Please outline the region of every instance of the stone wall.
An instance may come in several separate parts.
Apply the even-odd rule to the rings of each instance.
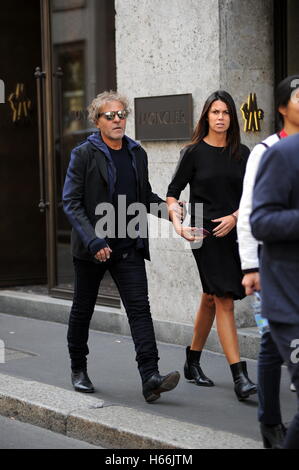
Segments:
[[[220,87],[225,89],[233,95],[239,111],[242,103],[246,101],[249,93],[253,92],[257,94],[258,105],[265,113],[261,134],[244,134],[244,123],[240,113],[240,123],[242,131],[242,141],[251,148],[258,142],[274,131],[274,96],[273,92],[274,82],[274,57],[273,34],[273,0],[248,0],[244,1],[232,0],[219,0],[220,18]]]
[[[271,61],[272,45],[271,0],[250,0],[245,2],[237,0],[115,0],[116,14],[116,48],[118,89],[129,97],[133,111],[135,97],[155,96],[173,94],[192,93],[194,102],[194,123],[198,120],[204,101],[210,93],[222,87],[233,93],[239,109],[251,91],[258,92],[259,104],[267,111],[263,135],[268,134],[272,125],[272,117],[269,112],[272,106],[273,65]],[[152,263],[147,263],[150,297],[153,317],[162,320],[191,324],[200,299],[201,288],[197,270],[192,255],[182,240],[151,239]],[[175,169],[182,142],[142,143],[149,155],[149,168],[152,187],[161,197],[165,197],[168,185]],[[237,302],[238,324],[245,324],[248,310],[248,301]],[[128,121],[127,133],[134,138],[134,112]],[[260,135],[252,137],[243,136],[246,143],[250,144],[261,139]],[[182,199],[188,200],[188,192],[184,191]],[[168,223],[164,221],[164,230],[168,228]],[[155,227],[155,223],[151,218],[151,224]]]

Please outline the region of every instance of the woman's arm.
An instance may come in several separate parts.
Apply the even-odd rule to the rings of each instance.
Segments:
[[[190,152],[188,148],[184,148],[181,152],[179,161],[177,165],[175,173],[170,184],[169,185],[167,193],[167,197],[177,200],[179,199],[181,193],[190,182],[193,176],[194,172],[194,157],[193,152]]]
[[[172,197],[167,197],[167,202],[169,214],[169,217],[173,224],[175,231],[182,237],[191,242],[196,241],[202,240],[205,236],[199,236],[197,232],[199,228],[195,227],[182,226],[181,208],[177,199]]]

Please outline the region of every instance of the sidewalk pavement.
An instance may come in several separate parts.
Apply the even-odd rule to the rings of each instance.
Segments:
[[[210,388],[197,387],[183,378],[185,347],[159,343],[160,365],[161,375],[177,369],[181,372],[181,381],[175,390],[164,394],[156,403],[148,404],[144,401],[131,338],[90,330],[88,371],[96,389],[96,394],[85,395],[73,391],[70,379],[70,367],[66,343],[67,325],[4,314],[0,314],[0,339],[5,343],[5,363],[0,364],[0,414],[43,427],[105,448],[126,449],[258,449],[262,448],[257,419],[257,397],[253,396],[244,402],[239,402],[234,394],[230,370],[224,356],[218,353],[204,352],[202,364],[204,370],[217,386]],[[282,375],[281,397],[284,422],[290,421],[296,408],[296,396],[289,391],[289,378],[285,366]],[[256,361],[248,360],[249,376],[256,381]]]

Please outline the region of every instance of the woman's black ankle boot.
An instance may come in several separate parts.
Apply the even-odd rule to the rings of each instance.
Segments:
[[[246,362],[243,361],[233,364],[230,366],[235,386],[234,387],[235,392],[239,401],[241,401],[247,398],[251,395],[257,393],[257,389],[255,384],[249,379],[248,375]]]
[[[201,351],[196,351],[190,350],[190,345],[186,349],[186,360],[184,368],[184,374],[186,379],[192,381],[194,380],[197,385],[200,386],[210,387],[214,386],[213,381],[206,376],[203,372],[200,366]]]

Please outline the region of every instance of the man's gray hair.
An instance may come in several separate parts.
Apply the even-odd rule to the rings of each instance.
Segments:
[[[129,112],[129,104],[128,99],[124,96],[115,91],[109,90],[111,91],[105,91],[98,95],[97,96],[88,107],[88,113],[89,113],[88,117],[91,123],[96,124],[98,120],[98,116],[101,111],[102,107],[108,102],[117,101],[121,103],[125,109]]]

